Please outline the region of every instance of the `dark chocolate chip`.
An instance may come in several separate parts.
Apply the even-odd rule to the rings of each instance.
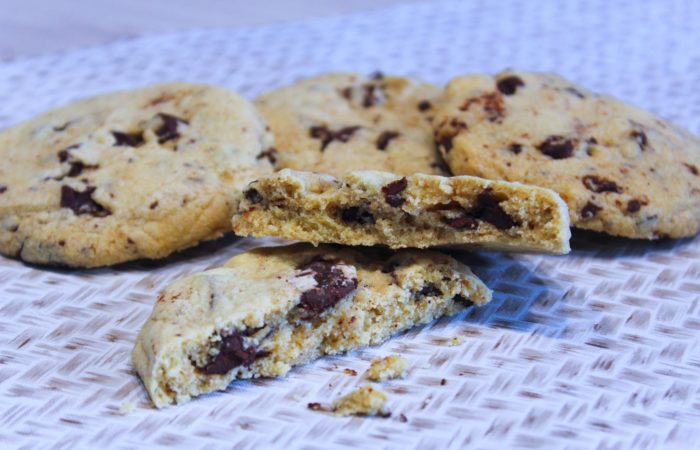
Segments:
[[[474,303],[470,300],[458,293],[453,296],[452,300],[456,303],[464,303],[467,307],[473,305]]]
[[[184,119],[165,113],[159,113],[155,116],[161,118],[162,124],[159,128],[155,130],[155,134],[159,137],[158,142],[162,144],[168,141],[179,138],[180,135],[178,131],[178,127],[179,123],[188,124],[190,123]]]
[[[444,221],[453,228],[471,230],[478,228],[478,224],[477,220],[488,222],[497,228],[503,230],[512,228],[519,223],[506,213],[500,205],[501,200],[493,193],[492,188],[487,188],[478,195],[473,206],[469,209],[463,211],[461,215],[455,218],[449,218]]]
[[[420,300],[426,297],[433,297],[437,296],[442,295],[442,291],[434,284],[429,282],[422,286],[421,290],[415,293],[415,299]]]
[[[351,100],[352,96],[352,87],[347,87],[340,90],[339,91],[340,95],[347,100]]]
[[[71,177],[76,177],[82,173],[84,169],[89,168],[97,168],[97,166],[87,166],[82,163],[83,162],[78,161],[76,162],[71,162],[70,164],[70,168],[66,176]]]
[[[635,199],[633,199],[628,201],[626,210],[631,213],[638,212],[641,208],[642,204],[639,200]]]
[[[683,164],[692,174],[697,176],[699,172],[698,171],[697,167],[694,165],[686,163],[683,163]]]
[[[56,132],[60,132],[64,131],[70,126],[71,122],[72,121],[69,121],[57,126],[55,126],[53,127],[53,131]]]
[[[337,140],[341,142],[347,142],[357,130],[362,127],[356,126],[350,126],[342,128],[336,131],[330,129],[323,125],[318,126],[314,126],[310,128],[310,137],[321,140],[321,151],[323,151],[332,141]]]
[[[382,100],[381,96],[376,92],[382,89],[373,84],[368,84],[363,86],[364,94],[362,104],[363,107],[368,108],[380,104]]]
[[[522,79],[516,76],[509,76],[502,79],[497,82],[497,87],[500,92],[505,95],[512,95],[516,92],[518,88],[525,85]]]
[[[159,206],[159,202],[160,201],[156,200],[149,205],[149,209],[151,209],[151,210],[155,209]]]
[[[544,154],[554,159],[564,159],[572,156],[575,146],[573,141],[562,136],[554,135],[549,137],[536,147]]]
[[[59,240],[58,242],[59,246],[63,246],[61,247],[65,246],[66,243],[65,240]]]
[[[242,365],[249,366],[257,359],[269,355],[269,352],[259,352],[254,346],[248,347],[245,346],[243,337],[240,332],[235,331],[232,333],[222,337],[221,345],[219,349],[219,353],[208,363],[201,369],[206,375],[220,375],[228,373],[231,370]]]
[[[418,107],[419,111],[423,112],[428,110],[432,108],[432,105],[430,101],[426,100],[423,100],[418,103]]]
[[[9,188],[5,185],[0,185],[0,194],[1,194],[5,193],[8,189]]]
[[[65,162],[69,159],[71,150],[76,149],[80,147],[80,144],[73,144],[61,150],[57,153],[59,161],[60,162]]]
[[[517,143],[512,143],[508,148],[509,151],[516,155],[521,153],[522,151],[522,145]]]
[[[406,188],[408,183],[406,176],[400,179],[392,182],[382,187],[382,192],[385,196],[385,200],[390,206],[395,207],[400,207],[406,200],[400,195]]]
[[[256,189],[252,188],[247,190],[244,193],[245,198],[252,203],[259,203],[263,201],[263,197],[262,196]]]
[[[630,137],[637,142],[638,145],[643,152],[645,150],[647,145],[648,145],[648,139],[644,131],[638,130],[632,130],[630,133]]]
[[[114,146],[125,146],[138,147],[144,143],[144,139],[142,133],[129,133],[117,131],[111,131],[112,134],[115,140]]]
[[[431,212],[447,210],[459,210],[463,209],[462,205],[458,202],[453,200],[447,203],[436,204],[426,208],[427,210]]]
[[[364,208],[354,206],[341,209],[341,217],[344,222],[349,223],[357,223],[362,225],[371,224],[375,224],[375,219],[372,213]]]
[[[269,147],[271,148],[266,149],[256,156],[256,160],[257,159],[267,158],[270,163],[274,165],[276,163],[278,151],[273,147]]]
[[[326,260],[318,257],[303,265],[299,269],[303,271],[311,271],[317,284],[314,288],[305,292],[301,295],[299,306],[309,314],[309,318],[315,316],[332,307],[339,301],[356,290],[358,282],[356,278],[350,278],[345,275],[336,260]]]
[[[70,208],[77,215],[88,214],[97,217],[104,217],[111,214],[111,212],[93,200],[92,195],[96,188],[94,187],[87,187],[85,191],[81,192],[75,190],[68,186],[64,185],[61,188],[61,193],[60,206],[63,207]]]
[[[488,120],[492,122],[500,121],[505,113],[505,105],[501,94],[494,92],[485,94],[479,97],[468,98],[463,105],[458,108],[462,111],[466,111],[474,104],[481,104],[484,111],[487,115]]]
[[[360,130],[360,126],[348,126],[341,129],[335,132],[334,138],[342,142],[346,143],[359,128]]]
[[[596,216],[597,214],[602,208],[595,204],[589,201],[586,204],[581,210],[580,214],[581,214],[582,219],[590,219]]]
[[[475,218],[464,215],[454,218],[446,219],[446,224],[453,228],[460,230],[475,230],[478,226],[478,222]]]
[[[396,131],[383,131],[379,136],[376,142],[376,145],[379,150],[385,150],[393,139],[400,137],[400,133]]]
[[[456,135],[445,135],[441,137],[436,141],[437,145],[442,148],[448,153],[452,150],[453,146],[453,139]]]
[[[582,182],[587,189],[593,192],[599,193],[606,192],[610,192],[621,193],[622,189],[613,181],[600,177],[593,175],[587,175],[582,178]]]
[[[565,91],[581,99],[585,99],[585,95],[574,87],[567,87],[563,89],[565,90]]]

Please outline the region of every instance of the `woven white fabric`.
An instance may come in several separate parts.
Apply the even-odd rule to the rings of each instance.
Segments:
[[[382,346],[304,366],[282,379],[233,383],[227,392],[209,395],[182,406],[154,411],[130,366],[129,356],[137,331],[148,316],[158,291],[180,276],[213,266],[261,241],[227,239],[204,245],[161,262],[140,262],[94,271],[47,270],[0,258],[0,447],[115,448],[174,445],[190,448],[456,448],[687,449],[700,445],[700,239],[646,243],[575,233],[573,253],[568,257],[512,256],[494,253],[461,254],[496,292],[495,300],[487,307],[401,335]],[[700,2],[692,0],[619,0],[533,1],[502,0],[496,1],[444,1],[405,5],[382,11],[292,24],[232,30],[196,31],[120,42],[110,45],[0,64],[0,128],[76,98],[161,81],[180,80],[221,84],[250,97],[303,76],[330,70],[382,71],[414,76],[439,83],[464,72],[495,72],[507,67],[555,71],[594,90],[612,94],[661,114],[697,134],[700,130]],[[410,362],[408,378],[385,384],[393,417],[386,419],[339,418],[306,409],[307,402],[327,402],[364,382],[343,372],[348,367],[363,373],[373,356],[402,352]],[[464,336],[462,345],[445,345],[454,336]]]

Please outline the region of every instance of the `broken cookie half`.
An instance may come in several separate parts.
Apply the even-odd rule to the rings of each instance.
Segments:
[[[382,342],[394,334],[444,315],[454,314],[473,304],[481,305],[491,300],[491,292],[466,266],[447,255],[425,250],[406,250],[395,252],[373,249],[358,250],[336,246],[312,246],[304,243],[290,246],[258,249],[236,256],[222,267],[190,276],[172,284],[159,296],[152,313],[139,334],[133,353],[133,364],[156,407],[184,402],[197,395],[226,388],[233,379],[282,376],[295,365],[305,363],[324,355],[331,355]]]
[[[570,226],[567,207],[558,194],[551,190],[523,184],[489,180],[468,176],[448,177],[420,174],[403,177],[391,173],[372,171],[355,171],[339,179],[323,174],[286,169],[250,183],[235,199],[233,227],[236,234],[243,236],[273,236],[316,243],[338,243],[348,245],[383,245],[393,248],[447,246],[466,246],[515,251],[532,251],[563,254],[569,252]]]

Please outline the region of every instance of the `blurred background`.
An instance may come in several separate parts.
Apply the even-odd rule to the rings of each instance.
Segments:
[[[107,43],[115,40],[131,38],[145,34],[174,32],[197,28],[227,28],[287,22],[351,12],[370,10],[401,3],[413,3],[417,0],[334,0],[330,1],[308,0],[197,0],[17,0],[0,0],[0,60],[6,60]]]

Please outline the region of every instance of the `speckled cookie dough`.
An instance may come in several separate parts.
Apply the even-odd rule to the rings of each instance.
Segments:
[[[292,246],[257,249],[234,257],[225,266],[190,276],[172,284],[159,296],[151,315],[139,333],[133,353],[133,365],[156,407],[188,401],[192,397],[208,392],[225,389],[233,379],[282,376],[294,366],[317,358],[380,343],[392,336],[415,325],[429,322],[441,316],[454,314],[473,304],[481,305],[491,300],[491,292],[466,266],[446,255],[430,251],[408,250],[395,252],[377,249],[359,250],[337,246],[312,246],[307,243]]]
[[[277,167],[313,171],[337,175],[353,170],[368,169],[383,170],[405,175],[421,172],[434,174],[443,173],[444,165],[432,139],[432,128],[429,122],[435,107],[434,103],[440,92],[435,86],[401,77],[378,75],[365,76],[353,73],[330,73],[302,80],[257,97],[255,103],[268,122],[276,137],[276,151],[269,154],[270,159],[276,161]]]
[[[233,192],[256,177],[272,171],[269,161],[263,154],[273,143],[262,119],[251,104],[236,94],[217,87],[179,83],[171,83],[100,96],[76,102],[11,128],[0,134],[0,155],[4,163],[0,166],[0,253],[29,262],[84,267],[103,266],[140,258],[161,258],[173,252],[222,235],[229,228]]]
[[[233,227],[236,234],[244,236],[273,236],[316,243],[336,243],[348,245],[384,245],[392,248],[446,246],[469,246],[514,251],[534,251],[552,253],[565,253],[569,251],[570,228],[567,207],[554,191],[537,187],[467,176],[452,177],[418,174],[406,176],[374,171],[356,171],[337,179],[328,175],[285,169],[269,176],[262,177],[249,185],[236,197]]]
[[[512,71],[505,71],[495,76],[475,75],[455,78],[448,85],[434,120],[436,141],[452,172],[538,185],[556,190],[569,205],[573,226],[631,238],[655,239],[665,237],[677,238],[696,234],[700,227],[700,141],[689,133],[652,114],[613,98],[592,93],[555,75]]]
[[[372,361],[370,366],[363,376],[370,381],[380,382],[405,377],[407,372],[408,363],[405,358],[398,355],[391,355],[381,358],[377,358]]]

